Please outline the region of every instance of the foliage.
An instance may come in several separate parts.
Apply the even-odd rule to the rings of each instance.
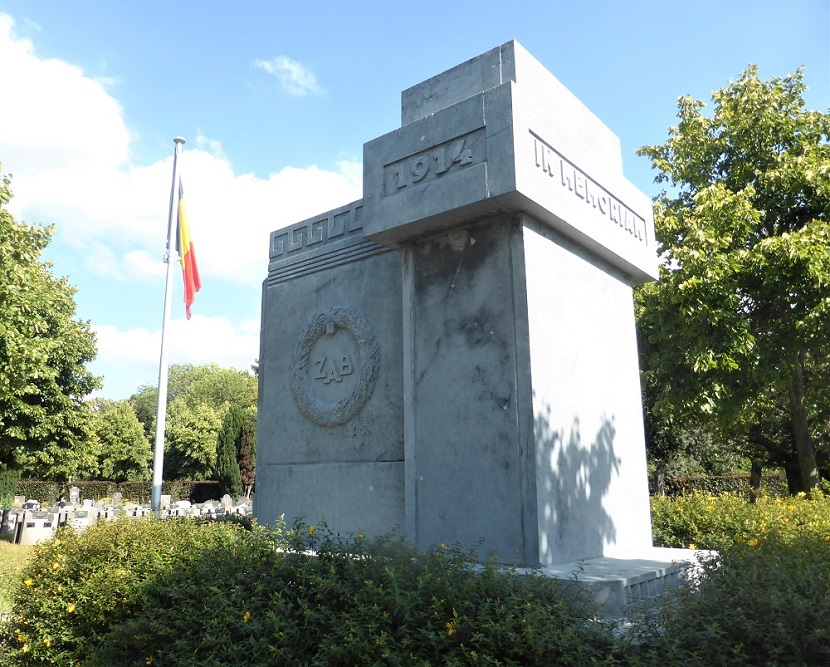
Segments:
[[[190,479],[199,480],[208,479],[214,474],[216,463],[216,440],[221,424],[221,418],[213,408],[205,404],[190,405],[182,396],[173,401],[168,409],[165,439],[165,463],[164,474],[169,479]]]
[[[711,666],[798,665],[830,665],[830,630],[826,624],[830,614],[830,536],[826,502],[824,510],[824,531],[804,525],[794,530],[755,530],[750,537],[725,549],[719,556],[701,558],[702,579],[699,585],[677,591],[663,600],[658,609],[634,618],[627,664]]]
[[[815,388],[827,385],[830,325],[830,115],[804,110],[802,72],[763,83],[752,66],[737,81],[713,94],[714,110],[710,118],[702,114],[704,103],[684,96],[678,103],[679,125],[670,129],[666,144],[641,148],[658,172],[657,181],[671,186],[655,202],[655,224],[659,250],[663,259],[660,282],[643,285],[637,292],[638,316],[646,392],[656,418],[665,422],[662,431],[709,420],[730,435],[744,436],[749,458],[783,454],[799,463],[803,487],[812,488],[819,484],[813,439],[829,406],[816,404]]]
[[[193,407],[203,404],[212,408],[223,418],[230,405],[255,406],[257,399],[257,379],[248,372],[221,368],[215,364],[195,366],[188,364],[174,364],[169,367],[167,404],[169,408],[174,401],[181,399]],[[146,436],[150,439],[154,437],[158,395],[157,386],[143,385],[128,399],[145,429]]]
[[[63,492],[63,487],[56,482],[48,480],[21,479],[18,486],[18,495],[22,495],[29,499],[33,499],[39,501],[42,506],[54,504],[58,502]]]
[[[810,498],[803,493],[797,496],[784,498],[761,497],[753,504],[747,502],[743,497],[731,494],[709,495],[697,493],[673,498],[655,496],[651,498],[651,508],[654,543],[659,546],[676,547],[688,547],[692,545],[697,548],[723,550],[754,539],[761,541],[774,537],[781,543],[797,547],[804,535],[813,535],[816,539],[825,541],[830,556],[830,497],[816,491]]]
[[[21,475],[19,469],[9,468],[5,468],[0,464],[0,508],[7,508],[11,507],[19,485]]]
[[[220,485],[223,494],[228,493],[233,499],[238,499],[242,494],[242,482],[240,472],[240,467],[238,462],[237,443],[246,420],[246,410],[238,406],[233,406],[226,415],[217,439],[216,452],[216,478]]]
[[[100,383],[84,366],[96,356],[95,338],[89,323],[75,320],[74,290],[65,279],[53,277],[50,264],[39,259],[50,239],[54,229],[15,221],[5,208],[12,196],[9,177],[0,174],[0,465],[22,468],[27,474],[65,481],[89,455],[86,449],[90,414],[82,399]]]
[[[93,413],[93,432],[97,440],[98,468],[97,477],[118,482],[126,481],[150,480],[153,452],[149,442],[131,404],[125,401],[113,402],[104,402],[99,400],[95,403],[97,408]]]
[[[34,556],[13,588],[14,604],[14,620],[5,630],[5,641],[9,647],[4,664],[13,665],[49,664],[58,665],[85,663],[95,643],[114,627],[124,623],[143,606],[147,582],[159,577],[167,578],[192,567],[220,544],[236,542],[240,529],[230,524],[208,524],[197,526],[192,521],[167,521],[124,519],[98,523],[81,533],[60,529],[55,540],[36,545]]]
[[[90,481],[76,481],[71,485],[79,487],[79,494],[81,499],[89,499],[97,501],[112,497],[115,492],[119,491],[119,487],[115,482],[111,481],[92,480]],[[69,493],[68,488],[64,494],[68,499]]]
[[[750,483],[750,475],[746,473],[730,473],[722,475],[679,475],[670,479],[666,485],[666,493],[671,496],[689,495],[695,493],[710,495],[718,495],[730,493],[743,499],[749,499],[752,493]],[[788,487],[778,474],[773,472],[761,474],[761,493],[767,496],[776,497],[784,497],[789,495]]]
[[[118,520],[99,524],[78,535],[63,531],[56,542],[37,547],[36,555],[14,588],[15,622],[5,630],[8,665],[57,664],[116,665],[153,664],[293,665],[298,664],[530,664],[610,664],[612,637],[608,627],[587,621],[591,612],[579,599],[563,595],[558,584],[537,575],[521,575],[489,565],[477,573],[470,554],[445,546],[426,553],[387,541],[344,540],[299,524],[292,531],[255,529],[249,532],[223,522]]]

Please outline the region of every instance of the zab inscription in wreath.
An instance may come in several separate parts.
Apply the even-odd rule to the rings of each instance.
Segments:
[[[371,326],[364,316],[355,309],[348,307],[332,307],[312,318],[296,345],[292,359],[291,388],[294,399],[301,412],[314,423],[325,427],[343,425],[357,415],[372,395],[377,377],[380,353],[379,343]]]

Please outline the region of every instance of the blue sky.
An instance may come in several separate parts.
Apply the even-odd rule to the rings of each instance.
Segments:
[[[210,363],[246,370],[258,355],[261,284],[268,271],[268,232],[362,197],[362,144],[400,126],[400,91],[511,39],[516,39],[620,137],[626,177],[650,196],[657,192],[649,162],[634,153],[639,146],[663,142],[675,118],[677,97],[686,94],[706,100],[753,62],[763,78],[782,77],[804,65],[808,107],[826,112],[830,103],[830,4],[827,0],[563,1],[492,2],[488,1],[359,2],[251,0],[237,3],[202,0],[124,2],[0,0],[0,158],[4,172],[13,174],[11,212],[19,219],[56,225],[56,234],[46,256],[77,290],[78,317],[90,321],[98,336],[99,354],[91,369],[105,378],[101,396],[123,400],[141,385],[157,383],[165,267],[163,261],[175,135],[188,138],[179,161],[203,285],[189,321],[185,321],[180,278],[176,275],[170,363]]]

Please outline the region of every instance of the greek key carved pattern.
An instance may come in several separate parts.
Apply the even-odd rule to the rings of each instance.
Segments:
[[[281,258],[298,254],[306,250],[354,235],[362,229],[362,207],[359,203],[344,210],[340,209],[330,212],[321,217],[302,222],[295,225],[272,232],[270,236],[270,259]]]

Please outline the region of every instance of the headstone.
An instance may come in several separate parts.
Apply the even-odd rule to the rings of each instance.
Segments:
[[[44,511],[29,511],[25,514],[19,537],[19,544],[24,545],[32,545],[51,538],[54,534],[57,527],[57,523],[55,519],[55,515]]]
[[[39,501],[32,499],[28,499],[23,504],[23,508],[30,511],[40,511],[41,507],[41,503]]]
[[[225,494],[221,499],[221,503],[224,510],[228,511],[233,508],[234,504],[233,500],[229,494]]]
[[[73,486],[69,488],[70,500],[70,504],[74,506],[78,506],[81,502],[80,495],[80,490],[78,486]]]
[[[160,497],[160,510],[165,511],[170,509],[171,503],[171,496],[163,493]]]
[[[15,543],[17,542],[19,527],[19,523],[24,515],[24,509],[14,509],[2,510],[2,523],[0,523],[0,540]]]
[[[646,551],[653,557],[632,286],[656,278],[658,262],[650,200],[623,177],[619,139],[516,42],[510,42],[402,92],[402,127],[364,145],[363,199],[271,233],[268,274],[263,286],[257,457],[257,519],[262,523],[299,517],[310,523],[325,520],[335,531],[374,534],[402,531],[419,547],[456,542],[496,553],[501,562],[547,566]]]
[[[83,507],[88,508],[92,508],[94,505],[94,501],[91,499],[84,499],[83,502]]]
[[[120,507],[122,504],[123,494],[120,492],[114,492],[112,495],[112,507]]]
[[[14,497],[14,506],[17,507],[22,508],[24,503],[26,500],[25,496],[21,495],[19,495]]]

